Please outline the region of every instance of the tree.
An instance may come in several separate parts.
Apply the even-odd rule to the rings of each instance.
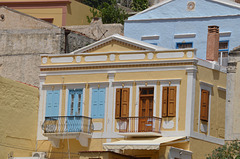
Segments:
[[[108,3],[111,4],[112,3],[111,0],[82,0],[81,2],[87,5],[96,9],[104,3]]]
[[[88,5],[97,9],[98,10],[92,9],[90,9],[91,14],[92,12],[92,17],[87,16],[88,21],[91,22],[92,18],[99,17],[101,17],[104,24],[105,23],[124,23],[124,20],[128,18],[128,14],[124,13],[126,12],[120,8],[118,8],[116,1],[117,0],[101,0],[103,1],[95,0],[83,0],[83,3]]]
[[[208,154],[207,158],[205,159],[240,159],[240,142],[236,140],[229,143],[226,143],[226,144],[212,151],[212,154]]]
[[[137,12],[147,9],[149,6],[148,0],[133,0],[132,4],[131,5],[131,9]]]

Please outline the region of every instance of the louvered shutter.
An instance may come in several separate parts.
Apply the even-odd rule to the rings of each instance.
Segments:
[[[91,117],[94,118],[98,118],[98,89],[92,89],[92,101],[91,106],[92,104],[91,109]]]
[[[163,87],[162,96],[162,117],[166,117],[168,115],[167,110],[168,112],[168,87]]]
[[[121,105],[121,117],[129,117],[129,90],[131,89],[127,88],[122,88],[122,92]]]
[[[168,97],[168,115],[169,117],[173,117],[176,116],[176,86],[171,86],[170,88],[169,86]]]
[[[98,106],[99,104],[98,109],[98,118],[104,118],[105,106],[105,90],[106,89],[102,88],[98,90]]]
[[[121,109],[121,89],[119,88],[117,89],[116,90],[116,101],[115,114],[115,118],[117,118],[121,117],[121,113],[120,115]]]
[[[201,92],[201,108],[200,119],[204,121],[208,121],[208,114],[209,100],[209,91],[205,90],[202,89]]]
[[[59,115],[59,99],[60,91],[58,90],[53,90],[55,91],[49,90],[47,92],[46,107],[46,111],[45,115],[46,117],[57,116]]]

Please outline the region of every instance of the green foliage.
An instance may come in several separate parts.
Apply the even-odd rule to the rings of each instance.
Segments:
[[[103,23],[121,23],[123,24],[125,19],[129,18],[128,17],[128,13],[127,15],[122,9],[118,8],[116,2],[114,3],[110,3],[112,4],[107,3],[103,3],[102,8],[100,10],[100,14],[102,18]]]
[[[88,0],[88,4],[92,4],[88,6],[91,6],[97,8],[99,11],[92,9],[90,9],[90,11],[92,14],[92,16],[91,17],[87,16],[88,22],[91,22],[92,19],[96,17],[101,17],[104,24],[105,23],[124,23],[124,20],[128,18],[128,14],[125,13],[122,9],[118,8],[117,4],[115,0],[104,0],[100,2],[96,0]]]
[[[208,154],[208,155],[206,159],[240,159],[240,142],[236,140],[234,141],[233,141],[222,146],[212,151],[212,154]]]
[[[90,8],[90,13],[91,11],[92,15],[91,17],[87,16],[87,19],[89,23],[90,23],[92,19],[96,17],[100,17],[99,13],[96,9],[92,8]]]
[[[133,0],[133,3],[131,5],[131,9],[137,12],[140,11],[147,9],[149,6],[148,0]]]
[[[96,8],[96,9],[104,3],[108,3],[111,4],[112,3],[111,0],[82,0],[81,2],[91,7]]]

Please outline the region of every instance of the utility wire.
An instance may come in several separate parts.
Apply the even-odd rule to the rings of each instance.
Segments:
[[[22,150],[35,152],[35,150],[33,149],[23,148],[12,145],[8,145],[6,144],[0,143],[0,146],[5,147],[18,149]],[[49,153],[66,154],[70,154],[77,155],[79,156],[79,153],[67,152],[46,152]]]

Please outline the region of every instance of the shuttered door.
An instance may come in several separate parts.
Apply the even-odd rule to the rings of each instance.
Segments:
[[[121,117],[120,113],[121,111],[121,91],[123,91],[119,88],[117,89],[116,90],[116,101],[115,114],[115,118],[117,118]]]
[[[105,89],[103,88],[99,89],[92,89],[92,100],[91,113],[91,117],[94,118],[104,118],[105,106]]]
[[[48,90],[47,93],[46,107],[46,111],[45,115],[46,117],[59,116],[59,99],[60,91],[58,90]]]
[[[170,88],[169,86],[168,99],[168,116],[171,117],[172,117],[176,116],[176,86],[171,86]]]
[[[122,91],[121,107],[121,117],[129,117],[129,88],[123,88]]]
[[[208,113],[209,99],[209,91],[205,90],[201,90],[201,110],[200,119],[206,121],[208,121]]]
[[[166,117],[168,114],[168,87],[163,87],[162,98],[162,117]]]

